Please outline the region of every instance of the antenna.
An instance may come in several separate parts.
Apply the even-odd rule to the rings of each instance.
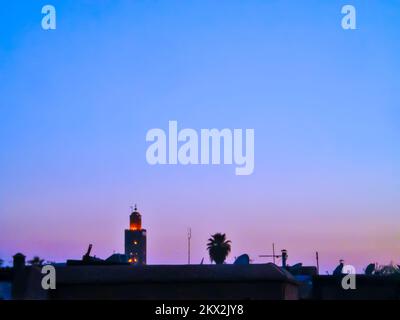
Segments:
[[[286,262],[287,257],[287,253],[286,250],[282,250],[282,254],[280,255],[276,255],[275,252],[275,245],[276,244],[272,243],[272,255],[259,255],[259,257],[263,257],[265,258],[269,257],[270,259],[272,256],[274,265],[275,263],[275,259],[278,258],[283,258],[282,261],[283,264],[287,263]]]
[[[192,263],[191,262],[191,258],[190,260],[191,256],[190,256],[191,254],[191,250],[190,252],[191,246],[191,240],[192,232],[191,234],[191,229],[189,226],[188,231],[187,237],[188,239],[188,264]]]
[[[319,254],[317,250],[316,253],[316,258],[317,270],[317,274],[319,274]]]

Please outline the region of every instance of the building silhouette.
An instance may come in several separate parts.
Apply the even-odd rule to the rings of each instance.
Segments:
[[[128,230],[125,230],[125,254],[128,258],[128,262],[134,265],[146,265],[146,230],[142,228],[142,219],[141,215],[137,210],[136,204],[130,216],[130,226]]]

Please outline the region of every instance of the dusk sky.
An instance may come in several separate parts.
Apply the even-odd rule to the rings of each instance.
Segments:
[[[60,262],[82,256],[91,242],[95,256],[106,258],[114,252],[124,252],[124,231],[129,225],[130,206],[137,203],[148,236],[147,262],[151,264],[181,264],[187,261],[187,227],[192,227],[192,263],[209,262],[206,244],[210,234],[223,231],[232,242],[232,252],[226,261],[233,262],[235,257],[247,252],[256,264],[271,261],[257,256],[271,253],[271,243],[275,242],[277,250],[288,249],[289,263],[315,264],[315,250],[320,254],[321,273],[331,272],[341,258],[361,271],[369,262],[400,263],[400,2],[393,0],[344,1],[210,0],[134,0],[8,1],[1,1],[0,18],[0,257],[8,263],[16,252]],[[146,160],[146,134],[152,127],[167,130],[169,120],[177,120],[179,128],[255,129],[255,169],[251,176],[236,176],[233,165],[149,165]],[[351,3],[357,10],[357,30],[344,30],[341,26],[341,7]],[[45,31],[41,28],[42,6],[53,4],[57,11],[57,29]]]

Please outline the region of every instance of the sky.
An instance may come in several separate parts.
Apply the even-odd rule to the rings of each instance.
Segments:
[[[205,244],[211,234],[223,231],[232,242],[232,251],[226,262],[247,252],[255,263],[270,262],[260,254],[271,254],[273,241],[277,250],[288,249],[289,265],[299,262],[315,266],[315,251],[320,252],[320,273],[331,272],[341,258],[361,271],[371,262],[400,262],[400,1],[240,0],[179,0],[92,1],[86,0],[2,1],[0,20],[0,257],[8,263],[17,251],[31,258],[34,254],[53,262],[82,257],[89,243],[93,244],[93,254],[102,258],[124,250],[124,231],[129,225],[130,206],[137,203],[148,237],[147,262],[151,264],[182,264],[187,262],[187,228],[192,227],[192,263],[209,262]],[[255,130],[255,169],[251,176],[237,176],[234,172],[235,165],[149,165],[146,161],[146,133],[153,128],[167,129],[170,120],[177,120],[179,128],[242,128]],[[347,3],[356,7],[357,30],[343,30],[341,9]],[[56,8],[57,30],[43,30],[41,8],[50,3]]]

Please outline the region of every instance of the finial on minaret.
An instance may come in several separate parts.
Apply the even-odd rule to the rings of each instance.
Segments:
[[[135,204],[134,210],[137,211],[137,204]]]

